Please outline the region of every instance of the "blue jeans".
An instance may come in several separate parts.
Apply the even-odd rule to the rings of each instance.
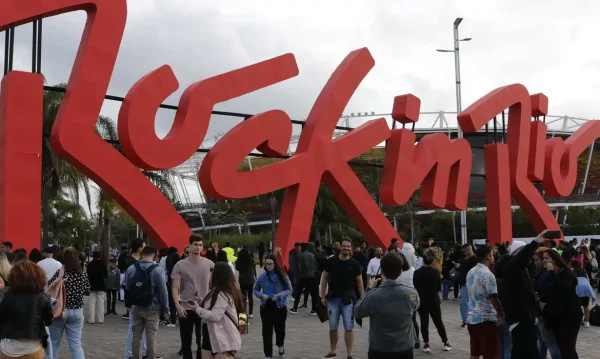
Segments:
[[[84,351],[83,351],[81,343],[81,338],[84,321],[83,307],[79,309],[65,309],[63,316],[61,319],[54,320],[49,328],[51,340],[52,342],[53,358],[58,358],[63,332],[66,333],[69,349],[72,359],[85,359]]]
[[[451,280],[447,279],[442,279],[442,283],[443,299],[448,299],[448,296],[450,288],[453,284],[453,283]]]
[[[512,344],[512,340],[511,333],[509,330],[509,326],[505,323],[499,328],[500,348],[500,359],[511,359]]]
[[[553,332],[545,327],[543,317],[538,317],[538,350],[541,358],[546,359],[548,350],[552,359],[560,359],[560,351],[555,341],[554,337]]]
[[[342,316],[343,324],[345,331],[352,331],[354,326],[353,305],[352,303],[344,305],[340,298],[332,298],[327,300],[328,313],[330,330],[333,331],[337,331],[339,325],[340,315]]]
[[[45,359],[53,359],[52,341],[50,336],[47,338],[47,345],[45,349]],[[49,327],[46,327],[46,332],[50,335],[50,330],[49,332]]]
[[[131,309],[133,308],[129,308],[129,325],[126,340],[125,355],[125,359],[132,358],[132,349],[133,331],[132,326],[133,328],[133,315]],[[146,334],[145,329],[142,334],[141,344],[141,348],[142,356],[146,356]]]
[[[466,285],[462,285],[460,291],[461,289],[460,308],[461,318],[463,323],[466,323],[467,318],[468,314],[468,292],[467,287]]]

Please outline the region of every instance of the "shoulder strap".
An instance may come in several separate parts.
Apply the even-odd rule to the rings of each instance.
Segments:
[[[61,267],[59,270],[59,274],[57,278],[57,281],[59,281],[63,279],[64,278],[65,268],[66,267],[62,266]]]
[[[239,326],[239,322],[234,319],[229,313],[226,308],[225,313],[230,320],[231,320],[237,329]]]

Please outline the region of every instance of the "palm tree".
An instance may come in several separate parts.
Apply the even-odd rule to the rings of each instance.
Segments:
[[[88,206],[91,210],[90,192],[87,177],[83,175],[70,164],[55,153],[50,144],[50,134],[53,126],[64,94],[62,92],[50,91],[44,91],[43,121],[42,154],[42,221],[43,245],[49,244],[49,210],[52,200],[68,196],[75,204],[79,205],[79,193],[82,188],[87,200]],[[66,88],[66,84],[60,84],[56,87]]]
[[[42,162],[42,227],[44,245],[49,243],[48,233],[49,225],[49,205],[52,200],[67,197],[79,206],[80,196],[80,190],[84,191],[89,211],[92,212],[92,205],[89,179],[81,173],[74,167],[55,153],[51,146],[49,137],[64,95],[62,92],[52,91],[44,91],[44,98]],[[122,210],[106,192],[99,190],[98,198],[94,206],[99,212],[98,218],[103,240],[102,246],[107,259],[110,236],[110,224],[115,215],[123,214]],[[100,137],[110,141],[117,150],[121,152],[121,148],[118,142],[118,137],[116,125],[109,117],[99,116],[96,127],[96,131]],[[154,171],[140,170],[169,199],[173,202],[174,196],[174,190],[169,180],[168,171]],[[61,88],[67,88],[65,83],[55,86]]]

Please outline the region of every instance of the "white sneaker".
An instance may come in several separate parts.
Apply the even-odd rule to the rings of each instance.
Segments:
[[[590,327],[590,323],[588,322],[584,322],[583,326],[585,327],[583,328],[589,328]]]
[[[166,325],[167,327],[172,328],[176,327],[176,325],[172,323],[170,323]]]
[[[249,314],[249,318],[253,318],[253,314]]]

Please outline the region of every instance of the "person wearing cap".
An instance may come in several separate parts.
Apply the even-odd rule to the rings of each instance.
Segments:
[[[48,246],[44,248],[42,253],[45,258],[36,264],[41,267],[44,272],[46,276],[47,280],[53,277],[56,272],[62,267],[61,263],[53,258],[55,248],[52,246]]]
[[[537,335],[536,324],[537,302],[528,268],[534,254],[539,245],[544,241],[544,231],[528,244],[514,240],[510,247],[510,254],[503,264],[495,269],[501,274],[501,280],[498,290],[500,301],[504,309],[506,324],[509,330],[512,343],[511,359],[519,359],[538,358],[539,354],[537,346]],[[508,348],[500,348],[505,351]]]

